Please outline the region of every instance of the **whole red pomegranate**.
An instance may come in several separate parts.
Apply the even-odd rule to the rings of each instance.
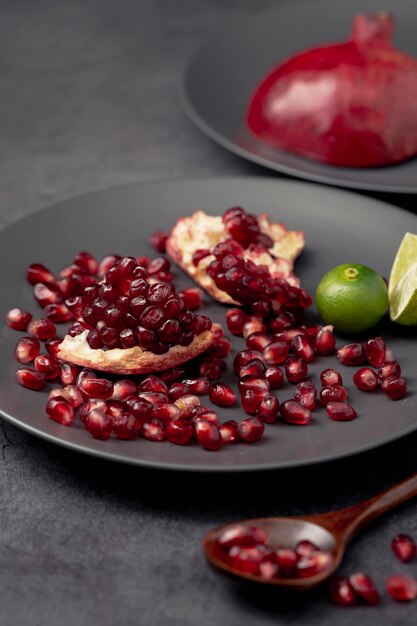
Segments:
[[[247,123],[251,131],[261,140],[281,149],[336,166],[367,167],[388,165],[414,156],[417,152],[417,59],[395,49],[392,43],[394,20],[388,13],[380,13],[373,15],[357,15],[353,22],[351,39],[346,42],[323,45],[298,54],[274,68],[257,87],[249,104]]]

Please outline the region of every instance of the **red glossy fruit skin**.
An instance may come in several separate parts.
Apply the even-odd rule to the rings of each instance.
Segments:
[[[417,88],[417,60],[393,47],[392,40],[394,21],[386,12],[373,15],[357,15],[353,23],[351,39],[345,42],[319,46],[300,53],[278,65],[264,78],[254,91],[247,113],[247,126],[260,140],[279,148],[319,161],[337,166],[358,167],[373,167],[395,163],[413,156],[417,151],[417,100],[413,95]]]

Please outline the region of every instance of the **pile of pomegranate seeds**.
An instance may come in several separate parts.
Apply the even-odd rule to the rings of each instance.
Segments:
[[[240,523],[227,528],[216,540],[215,555],[237,573],[248,574],[266,579],[283,578],[305,578],[313,576],[329,566],[333,558],[331,553],[320,549],[308,540],[301,541],[295,546],[273,546],[268,543],[268,537],[265,531],[258,527],[251,527]]]

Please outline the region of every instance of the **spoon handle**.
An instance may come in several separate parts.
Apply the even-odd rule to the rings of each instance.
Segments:
[[[364,526],[385,513],[398,506],[417,495],[417,473],[407,479],[384,492],[360,504],[345,510],[346,512],[344,528],[344,532],[346,540],[353,538]]]

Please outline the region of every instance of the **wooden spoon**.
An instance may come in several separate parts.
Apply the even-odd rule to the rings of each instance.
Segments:
[[[209,562],[222,572],[236,578],[248,580],[261,584],[280,586],[297,590],[306,590],[315,587],[330,577],[340,565],[348,546],[357,533],[373,520],[417,495],[417,473],[409,478],[384,492],[360,504],[330,512],[306,516],[259,518],[236,522],[218,527],[208,532],[203,539],[203,549]],[[331,552],[334,557],[320,572],[307,578],[290,578],[278,577],[270,579],[238,571],[230,567],[216,544],[217,538],[228,528],[240,523],[250,526],[256,526],[266,531],[268,538],[268,544],[274,548],[285,546],[295,546],[299,541],[308,540],[315,544],[320,550]]]

